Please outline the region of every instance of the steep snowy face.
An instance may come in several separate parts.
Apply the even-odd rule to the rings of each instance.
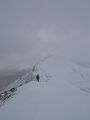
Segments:
[[[28,69],[19,71],[21,73],[19,77],[17,73],[16,75],[17,79],[13,81],[8,85],[4,88],[3,89],[0,93],[0,95],[1,105],[2,105],[15,94],[18,88],[19,87],[29,82],[33,81],[37,81],[36,77],[38,73],[39,77],[39,81],[37,82],[48,82],[50,80],[52,82],[54,81],[55,82],[63,81],[70,84],[72,86],[85,92],[90,93],[90,69],[76,64],[75,62],[71,61],[69,60],[71,59],[66,59],[66,57],[61,57],[61,59],[59,55],[54,55],[56,56],[51,56],[47,57],[40,61],[35,64],[32,69]],[[52,80],[53,78],[53,81]]]
[[[15,95],[16,95],[17,91],[19,88],[19,87],[23,86],[23,85],[33,81],[42,82],[48,82],[49,79],[50,81],[51,76],[47,73],[48,71],[48,69],[46,73],[45,68],[40,64],[45,61],[40,61],[40,62],[35,64],[32,69],[27,69],[16,71],[14,71],[16,72],[12,74],[12,72],[7,76],[5,81],[9,83],[7,84],[5,84],[3,80],[1,81],[0,82],[3,82],[3,85],[1,89],[0,90],[0,107],[2,106],[10,99]],[[39,80],[37,80],[37,77],[35,76],[39,75]],[[11,77],[12,78],[11,81],[8,79],[8,76],[9,76],[9,79]]]
[[[86,68],[79,66],[72,62],[57,56],[54,56],[41,62],[34,67],[33,66],[32,72],[30,71],[28,72],[17,81],[16,84],[12,84],[17,87],[16,88],[12,88],[7,91],[4,91],[4,93],[0,98],[3,102],[2,106],[6,101],[7,103],[5,106],[1,107],[0,110],[2,120],[12,119],[15,114],[15,120],[16,118],[21,120],[27,118],[27,120],[29,120],[33,118],[35,120],[39,119],[40,120],[45,119],[50,120],[48,119],[56,120],[54,119],[60,120],[62,117],[64,120],[68,119],[72,120],[72,118],[75,120],[79,120],[83,117],[84,118],[90,118],[90,116],[86,110],[90,110],[90,94],[86,94],[90,92],[90,88],[89,84],[90,82],[89,75],[90,71],[89,68]],[[34,79],[36,74],[40,74],[40,80],[39,82],[33,81],[21,87],[20,88],[21,84],[19,83],[27,83],[28,80],[32,78],[31,75],[32,75]],[[10,96],[15,97],[14,99],[9,100]],[[19,93],[16,97],[14,95],[17,93]],[[7,102],[8,99],[9,101]],[[13,111],[11,110],[14,109]]]
[[[76,87],[76,88],[88,93],[90,93],[90,68],[84,67],[76,64],[75,62],[71,61],[69,60],[71,59],[62,58],[64,57],[60,58],[59,56],[54,56],[42,62],[39,63],[41,64],[38,64],[36,68],[37,68],[37,74],[38,72],[41,76],[41,83],[45,78],[48,82],[48,77],[51,81],[53,77],[55,80],[56,81],[61,80],[59,81],[64,81],[70,84],[71,86]]]

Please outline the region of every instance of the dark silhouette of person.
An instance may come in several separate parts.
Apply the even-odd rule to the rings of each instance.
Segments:
[[[39,74],[36,75],[36,79],[39,83],[40,78]]]

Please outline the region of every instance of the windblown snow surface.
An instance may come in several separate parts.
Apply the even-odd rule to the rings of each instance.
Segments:
[[[53,57],[52,57],[40,63],[36,66],[37,68],[36,72],[40,74],[40,82],[32,81],[19,88],[14,97],[8,101],[5,105],[0,108],[0,116],[1,120],[49,120],[90,120],[90,93],[90,69],[82,66],[77,65],[77,64],[65,59],[60,59],[60,57],[55,57],[57,56]]]

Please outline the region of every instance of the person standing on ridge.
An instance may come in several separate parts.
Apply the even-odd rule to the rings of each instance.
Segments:
[[[40,78],[39,74],[36,75],[36,79],[39,83]]]

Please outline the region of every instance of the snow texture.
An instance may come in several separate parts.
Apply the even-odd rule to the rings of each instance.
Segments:
[[[36,67],[37,68],[33,71],[33,75],[35,75],[35,73],[39,73],[41,77],[40,78],[40,82],[32,81],[29,83],[19,88],[17,92],[16,91],[17,95],[13,97],[15,98],[10,99],[0,110],[0,116],[2,119],[3,120],[26,120],[47,120],[74,120],[89,120],[90,118],[90,114],[88,114],[90,110],[90,94],[88,94],[90,91],[89,87],[90,89],[89,82],[90,84],[89,77],[89,68],[85,68],[77,65],[74,63],[64,59],[59,59],[60,57],[59,58],[55,56],[48,59],[43,62],[39,63]]]

